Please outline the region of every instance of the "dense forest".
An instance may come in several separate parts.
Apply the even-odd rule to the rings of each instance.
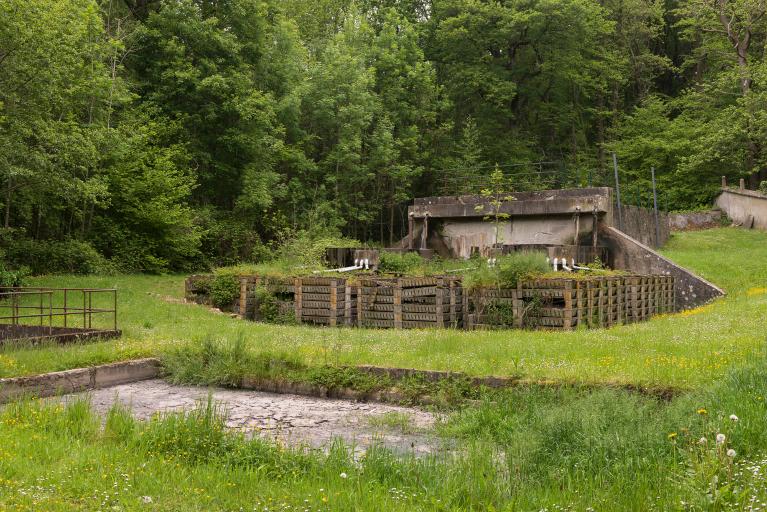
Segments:
[[[386,245],[400,236],[402,204],[413,196],[476,192],[497,164],[515,187],[612,185],[612,152],[617,155],[628,202],[642,203],[649,195],[650,166],[657,170],[664,208],[688,210],[709,202],[722,176],[746,177],[751,188],[760,185],[767,157],[767,23],[763,0],[5,0],[0,3],[0,248],[8,265],[28,265],[35,271],[166,271],[267,258],[273,244],[303,232],[337,234]]]

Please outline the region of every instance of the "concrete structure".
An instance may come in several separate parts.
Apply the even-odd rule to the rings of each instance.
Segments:
[[[722,220],[722,210],[718,209],[711,210],[682,213],[673,213],[669,214],[669,221],[670,229],[674,231],[681,231],[705,229],[721,226]]]
[[[747,190],[744,188],[734,189],[723,187],[720,195],[716,200],[716,206],[726,213],[729,218],[737,225],[742,226],[749,229],[754,228],[763,230],[767,230],[767,196],[755,191]]]
[[[594,258],[599,251],[594,228],[600,222],[612,223],[612,201],[610,188],[587,188],[515,193],[514,200],[504,201],[495,209],[487,199],[480,196],[459,196],[418,198],[409,209],[409,234],[405,243],[409,249],[432,250],[444,257],[469,258],[474,251],[486,255],[495,249],[516,250],[527,248],[548,248],[552,257]],[[498,216],[498,222],[492,221]]]
[[[427,254],[436,253],[443,257],[467,258],[476,252],[484,256],[522,250],[546,251],[550,258],[574,259],[576,264],[587,265],[598,258],[612,268],[636,273],[674,275],[678,310],[692,307],[724,294],[721,289],[668,260],[649,247],[651,241],[661,246],[669,236],[668,216],[659,217],[659,225],[656,233],[653,210],[626,206],[619,211],[613,207],[612,189],[604,187],[514,193],[514,200],[499,201],[497,205],[482,196],[419,197],[409,209],[409,233],[400,246]],[[622,223],[624,230],[616,228]]]
[[[652,249],[640,243],[614,227],[604,226],[600,233],[600,241],[608,247],[610,256],[608,263],[612,268],[628,270],[642,274],[658,274],[674,276],[675,304],[677,310],[689,309],[712,300],[725,294],[720,288],[662,256]]]

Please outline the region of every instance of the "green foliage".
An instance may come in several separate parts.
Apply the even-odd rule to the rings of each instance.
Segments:
[[[759,190],[762,194],[767,195],[767,180],[765,180],[760,183]]]
[[[424,266],[424,260],[416,253],[410,252],[402,253],[381,251],[379,257],[378,271],[384,273],[392,273],[411,274],[416,272],[418,268]]]
[[[269,291],[267,287],[263,286],[256,287],[255,298],[258,309],[258,316],[259,320],[272,323],[277,322],[280,314],[278,301],[275,295]]]
[[[550,269],[545,254],[538,252],[519,252],[496,258],[496,264],[492,267],[485,262],[480,260],[476,269],[466,273],[464,280],[464,286],[470,289],[482,287],[509,288],[515,288],[519,281],[546,273]]]
[[[114,265],[107,260],[89,243],[76,240],[50,241],[42,240],[35,240],[14,237],[10,238],[4,238],[2,242],[6,260],[13,266],[20,267],[26,267],[31,274],[36,275],[60,273],[81,274],[100,273],[104,274],[113,273],[116,269]]]
[[[6,0],[0,7],[0,222],[19,241],[89,244],[109,262],[91,266],[157,273],[270,261],[274,249],[289,239],[346,237],[393,246],[404,228],[403,203],[416,196],[489,192],[494,202],[511,189],[498,183],[500,170],[518,189],[584,185],[612,185],[608,151],[618,153],[626,202],[650,204],[649,168],[656,167],[662,205],[676,210],[707,205],[716,194],[722,169],[757,189],[767,163],[767,67],[764,56],[767,20],[759,3],[638,0],[546,0],[490,2],[470,0],[421,1],[195,0]],[[314,247],[299,247],[291,266],[312,266],[318,262]],[[497,208],[487,214],[497,226],[504,216]]]
[[[219,272],[215,274],[210,286],[210,296],[212,304],[217,307],[223,309],[230,309],[235,301],[239,296],[240,292],[240,284],[237,275],[229,272]]]
[[[1,265],[0,266],[0,288],[17,287],[25,286],[27,277],[29,276],[30,270],[26,267],[22,267],[18,270],[10,270]]]

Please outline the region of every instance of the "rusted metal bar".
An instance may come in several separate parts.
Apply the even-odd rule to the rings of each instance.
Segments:
[[[118,317],[117,308],[117,291],[116,289],[112,291],[113,299],[113,328],[116,332],[117,330]]]
[[[52,334],[53,312],[53,292],[49,292],[48,294],[49,302],[49,308],[48,325],[49,329],[48,330],[50,335]],[[42,317],[41,319],[41,324],[42,322]]]

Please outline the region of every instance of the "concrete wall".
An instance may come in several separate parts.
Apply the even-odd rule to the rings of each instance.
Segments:
[[[621,209],[623,225],[622,231],[643,244],[652,247],[662,247],[668,239],[670,234],[668,214],[661,212],[658,213],[660,237],[659,243],[656,243],[655,221],[654,210],[640,207],[623,205]],[[615,218],[612,225],[617,227],[617,218]]]
[[[675,305],[677,310],[689,309],[710,301],[725,294],[720,288],[684,268],[677,265],[645,245],[617,229],[612,227],[606,227],[600,230],[600,243],[609,247],[611,256],[609,264],[612,268],[643,274],[659,274],[672,275],[675,279]]]
[[[722,209],[734,223],[749,228],[754,228],[767,230],[767,197],[755,191],[745,190],[724,189],[716,201],[716,206]]]
[[[706,229],[720,226],[722,218],[722,211],[718,209],[705,211],[682,213],[673,213],[669,214],[669,223],[671,231],[680,231]]]
[[[554,216],[550,217],[518,217],[499,223],[499,238],[502,243],[508,245],[516,244],[537,245],[572,245],[575,231],[575,222],[572,216]],[[473,219],[448,219],[443,222],[440,231],[442,238],[456,257],[467,258],[471,255],[471,247],[477,247],[484,249],[490,247],[495,243],[495,224],[491,221],[485,221]],[[579,228],[580,236],[591,233],[593,222],[593,216],[584,214],[580,217]]]
[[[148,379],[157,378],[161,372],[161,366],[159,360],[152,358],[146,358],[102,365],[88,368],[81,368],[32,376],[0,379],[0,404],[24,397],[45,397],[113,386]]]

